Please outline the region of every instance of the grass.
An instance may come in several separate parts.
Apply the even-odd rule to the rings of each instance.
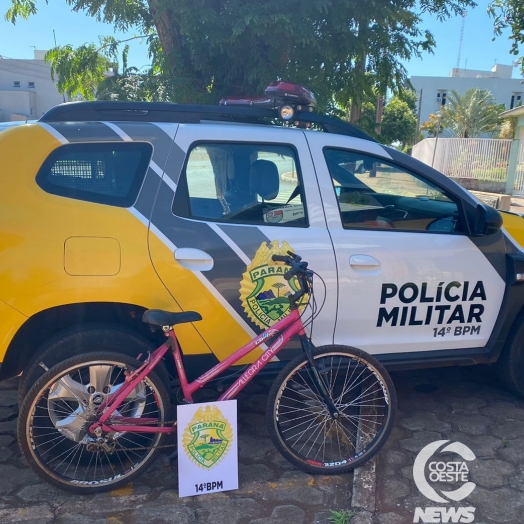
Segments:
[[[346,510],[336,511],[330,510],[331,516],[327,518],[331,523],[336,524],[350,524],[351,521],[355,514],[352,510]]]

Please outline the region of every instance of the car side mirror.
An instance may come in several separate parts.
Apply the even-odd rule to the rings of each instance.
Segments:
[[[499,231],[502,225],[503,221],[501,214],[495,209],[484,204],[479,204],[476,209],[475,213],[474,222],[472,228],[473,236],[480,236],[489,235]]]

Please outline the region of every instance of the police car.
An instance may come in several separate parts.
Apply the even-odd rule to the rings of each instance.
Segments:
[[[221,360],[289,312],[285,297],[294,287],[271,262],[271,255],[298,252],[323,279],[327,287],[317,286],[317,302],[324,305],[312,328],[312,341],[317,346],[334,343],[356,346],[374,355],[390,367],[427,367],[496,362],[507,385],[524,395],[524,311],[524,218],[490,209],[443,174],[397,150],[383,146],[346,122],[314,113],[314,94],[294,83],[272,83],[265,98],[224,100],[219,107],[135,102],[83,102],[58,105],[37,121],[0,132],[0,249],[0,379],[22,373],[22,395],[41,372],[40,361],[49,366],[75,353],[103,349],[144,356],[162,337],[140,322],[144,309],[193,310],[200,312],[204,321],[179,326],[179,337],[188,367],[197,372]],[[298,350],[291,343],[271,365],[278,368]],[[166,376],[176,374],[166,362]]]

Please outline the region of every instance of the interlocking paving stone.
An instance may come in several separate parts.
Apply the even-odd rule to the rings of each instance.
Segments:
[[[380,515],[378,515],[377,520],[379,524],[404,524],[405,522],[405,518],[400,515],[396,513],[393,513],[389,512],[391,513],[387,513]]]
[[[30,470],[26,468],[22,469],[17,468],[11,465],[1,465],[0,484],[0,495],[14,493],[22,486],[38,483],[42,481]]]
[[[449,418],[453,417],[452,419],[454,424],[460,432],[472,435],[485,435],[489,428],[495,424],[494,420],[489,417],[481,415],[465,415],[461,414],[459,415],[450,415]]]
[[[251,519],[250,524],[303,524],[305,519],[305,511],[294,505],[284,505],[282,506],[277,506],[272,512],[270,517],[252,520]]]
[[[65,492],[45,483],[33,484],[35,485],[26,486],[19,491],[18,491],[16,496],[25,503],[30,503],[47,502],[53,506],[63,504],[66,500],[70,500],[74,497]]]
[[[512,522],[518,516],[517,507],[524,505],[524,493],[510,488],[504,488],[492,490],[487,490],[478,486],[468,498],[472,505],[477,508],[477,512],[480,512],[484,518],[490,519],[497,523],[503,523]]]
[[[21,523],[28,524],[50,524],[54,521],[54,516],[48,505],[40,505],[38,506],[22,507],[10,509],[0,509],[0,522],[3,524]]]
[[[524,438],[516,438],[518,439],[506,440],[501,439],[501,445],[499,450],[498,448],[497,455],[502,459],[508,461],[512,463],[524,463]]]
[[[364,511],[354,516],[351,520],[351,524],[374,524],[374,521],[373,516],[371,513]]]
[[[477,458],[494,458],[497,454],[497,450],[503,447],[503,442],[500,438],[488,435],[475,436],[459,432],[446,433],[447,438],[452,441],[459,441],[467,446],[472,450],[473,450]]]
[[[18,420],[14,419],[12,420],[0,422],[0,434],[9,434],[16,435],[16,429],[17,421]]]
[[[6,421],[17,415],[17,410],[14,409],[10,407],[0,407],[0,421]]]
[[[403,410],[396,425],[411,432],[407,438],[391,439],[379,454],[377,461],[377,511],[375,515],[375,524],[406,524],[412,522],[415,508],[440,507],[446,508],[471,506],[476,508],[474,523],[479,524],[522,524],[524,520],[524,412],[524,401],[501,388],[494,380],[490,367],[477,367],[467,371],[457,368],[447,377],[436,370],[414,372],[411,378],[405,371],[400,380],[401,385],[398,389],[399,403]],[[419,492],[413,480],[413,462],[419,451],[426,445],[437,440],[446,440],[463,443],[471,449],[477,458],[467,462],[469,470],[468,479],[478,485],[468,498],[457,503],[441,504],[429,500]],[[439,389],[429,394],[415,392],[416,384],[424,384],[424,376],[426,383],[438,384]],[[441,483],[431,483],[437,492],[445,492],[458,488],[462,483]],[[460,460],[459,457],[440,455],[438,461]],[[400,487],[399,481],[408,487],[408,493],[404,496]],[[395,455],[394,452],[406,455],[409,460],[400,464],[402,455]],[[448,429],[438,425],[442,422],[448,423]],[[413,407],[412,411],[406,410],[406,406]],[[449,410],[443,410],[441,406],[447,406]]]
[[[155,504],[149,504],[138,508],[131,512],[123,523],[127,524],[131,518],[137,523],[152,522],[156,524],[192,524],[196,522],[197,518],[195,512],[187,506],[183,505],[177,505],[169,504],[165,505]],[[218,522],[214,518],[213,522]]]
[[[390,503],[395,503],[409,494],[410,492],[409,484],[405,481],[393,478],[388,478],[383,480],[383,489],[382,494],[385,499]]]
[[[477,484],[486,488],[494,488],[501,487],[508,483],[508,478],[516,473],[516,467],[505,461],[494,459],[485,460],[479,459],[471,463],[469,467],[471,476],[471,480]]]
[[[330,510],[349,509],[351,501],[351,476],[312,476],[295,469],[277,452],[267,435],[264,414],[266,393],[270,382],[250,384],[251,395],[247,402],[239,399],[239,434],[240,490],[180,499],[178,495],[177,465],[162,454],[152,468],[137,479],[135,483],[113,492],[89,497],[69,494],[42,483],[21,461],[14,438],[17,420],[1,421],[2,407],[16,414],[16,381],[10,381],[10,387],[0,381],[0,523],[7,524],[22,522],[30,524],[143,524],[165,523],[182,524],[269,524],[329,524]],[[472,449],[478,459],[469,463],[470,479],[478,485],[466,501],[445,506],[470,505],[476,507],[475,524],[522,524],[524,520],[524,416],[524,402],[501,388],[493,381],[489,368],[484,375],[475,369],[454,369],[407,372],[393,376],[399,392],[399,416],[390,437],[377,459],[376,512],[362,511],[351,520],[351,524],[407,524],[412,522],[415,507],[440,506],[419,494],[412,478],[412,464],[417,453],[427,444],[436,440],[460,441]],[[430,393],[419,393],[414,389],[421,384],[435,384],[439,389]],[[450,490],[455,488],[442,483],[434,486],[438,490]]]
[[[409,415],[411,416],[405,418],[401,421],[401,425],[407,429],[414,431],[418,431],[423,430],[439,432],[447,431],[451,431],[451,425],[446,421],[438,419],[436,414],[428,411],[416,411]]]
[[[522,420],[513,420],[501,423],[493,427],[492,432],[493,434],[502,438],[509,439],[514,439],[524,437],[524,419]]]
[[[480,410],[481,414],[492,418],[498,421],[517,420],[524,420],[524,409],[516,406],[514,402],[504,401],[498,401],[500,402],[495,402],[484,408]]]
[[[442,436],[440,433],[432,431],[423,431],[416,431],[411,438],[400,440],[399,443],[400,448],[417,453],[426,445],[437,440],[441,440]]]
[[[200,497],[195,503],[198,507],[197,516],[197,522],[219,524],[231,524],[237,522],[242,518],[255,518],[263,513],[263,508],[260,503],[252,498],[231,498],[225,494],[213,494]]]

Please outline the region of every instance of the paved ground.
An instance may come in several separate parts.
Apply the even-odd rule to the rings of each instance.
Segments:
[[[476,508],[474,523],[485,524],[503,523],[518,524],[524,523],[524,401],[502,389],[494,379],[491,367],[480,367],[473,368],[454,368],[395,374],[394,378],[399,398],[399,411],[394,432],[377,458],[376,514],[373,522],[380,524],[401,524],[413,521],[415,507],[444,506],[425,499],[418,491],[413,480],[413,462],[419,451],[430,442],[446,439],[463,443],[475,453],[476,459],[469,464],[470,478],[477,486],[468,499],[447,506]],[[439,486],[446,491],[450,491],[460,485]]]
[[[240,490],[232,492],[180,499],[177,493],[176,464],[171,467],[165,455],[134,484],[116,492],[86,497],[68,495],[42,483],[22,464],[14,438],[16,415],[16,381],[0,383],[0,523],[59,524],[211,523],[216,524],[328,524],[329,509],[357,511],[350,524],[405,524],[413,522],[415,507],[439,506],[426,499],[418,492],[412,477],[412,466],[417,453],[428,443],[443,439],[461,442],[470,447],[477,457],[470,465],[470,480],[478,485],[468,499],[453,505],[476,507],[475,524],[524,523],[524,403],[498,386],[492,377],[491,369],[478,367],[405,372],[393,374],[399,397],[399,413],[395,429],[376,461],[376,482],[368,482],[375,477],[372,471],[361,470],[355,473],[355,487],[351,475],[336,477],[312,477],[296,470],[280,457],[265,434],[264,410],[266,385],[260,382],[249,386],[251,390],[239,399],[239,428]],[[439,486],[448,491],[457,486]]]
[[[25,465],[20,457],[15,440],[16,410],[16,380],[0,383],[0,523],[49,524],[159,524],[163,523],[178,524],[202,523],[225,524],[328,524],[329,509],[345,509],[350,507],[351,475],[312,477],[295,469],[284,460],[274,448],[265,430],[264,414],[267,386],[263,381],[249,385],[249,392],[243,393],[238,400],[239,418],[239,430],[240,490],[193,497],[179,498],[176,463],[170,465],[166,454],[162,455],[151,469],[132,485],[110,493],[88,496],[77,496],[68,494],[44,484]]]

